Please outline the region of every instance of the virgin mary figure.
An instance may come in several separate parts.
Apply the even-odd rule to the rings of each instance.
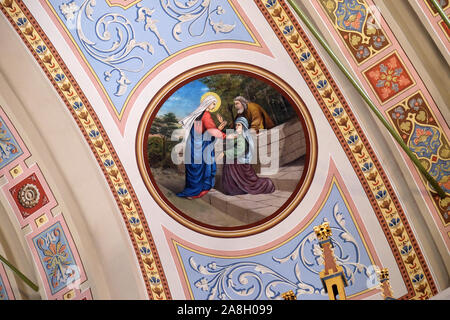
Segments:
[[[177,196],[192,199],[199,198],[208,193],[210,189],[214,187],[215,183],[216,167],[214,145],[217,139],[225,139],[226,135],[221,131],[227,123],[223,121],[217,129],[211,114],[219,109],[221,102],[220,98],[216,93],[208,92],[201,97],[200,104],[196,110],[179,122],[185,130],[184,140],[185,146],[184,158],[185,164],[185,187],[183,191],[177,194]]]

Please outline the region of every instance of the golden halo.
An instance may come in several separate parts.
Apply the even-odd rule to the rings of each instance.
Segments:
[[[201,96],[200,102],[203,102],[206,97],[211,95],[215,97],[217,101],[216,105],[214,109],[213,109],[209,111],[213,113],[216,112],[220,108],[221,104],[221,98],[216,93],[212,92],[208,92]]]

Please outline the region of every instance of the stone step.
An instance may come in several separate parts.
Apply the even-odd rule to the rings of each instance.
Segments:
[[[291,162],[285,166],[278,169],[276,173],[272,174],[259,173],[257,174],[259,177],[270,178],[275,186],[276,190],[285,191],[289,191],[291,192],[295,190],[302,176],[304,169],[304,157],[300,158]],[[222,184],[221,186],[222,176],[222,166],[218,166],[216,177],[216,183],[215,188],[220,191],[222,190]]]
[[[209,193],[203,197],[201,199],[219,210],[239,220],[244,224],[249,224],[257,222],[269,216],[279,209],[288,199],[291,195],[291,192],[277,190],[273,193],[269,194],[250,195],[250,194],[231,196],[226,195],[215,189],[211,189]]]

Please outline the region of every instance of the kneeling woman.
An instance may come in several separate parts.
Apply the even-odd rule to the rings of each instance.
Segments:
[[[275,188],[273,182],[268,178],[261,178],[257,176],[255,171],[250,163],[253,155],[254,143],[249,131],[249,125],[247,119],[243,117],[238,117],[235,122],[235,133],[236,139],[234,144],[234,148],[229,149],[220,155],[220,157],[225,156],[222,179],[222,185],[225,194],[229,195],[252,194],[265,194],[274,192]],[[229,160],[233,158],[233,163],[226,163],[231,161]]]

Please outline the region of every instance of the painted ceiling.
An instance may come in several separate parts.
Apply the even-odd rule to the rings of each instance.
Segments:
[[[400,299],[427,299],[440,291],[409,217],[407,207],[399,197],[395,183],[371,142],[366,125],[358,120],[359,107],[349,101],[317,45],[283,0],[197,0],[185,1],[41,0],[37,1],[1,0],[2,11],[59,94],[93,154],[116,203],[117,211],[110,214],[120,215],[136,258],[136,265],[149,299],[281,299],[281,293],[291,290],[301,299],[327,299],[319,277],[323,261],[313,227],[327,221],[332,226],[336,260],[343,266],[348,282],[347,295],[355,300],[378,296],[374,266],[390,268],[393,290]],[[173,92],[194,79],[223,72],[244,74],[269,82],[297,105],[305,134],[307,164],[296,192],[286,197],[279,216],[265,221],[262,227],[252,226],[243,231],[219,232],[180,217],[161,194],[145,165],[144,146],[149,133],[144,130],[162,104]],[[438,107],[384,19],[368,1],[319,1],[313,4],[355,73],[385,116],[448,192],[449,130]],[[83,265],[64,219],[43,215],[44,210],[21,210],[16,193],[31,181],[30,174],[36,171],[36,190],[49,198],[40,207],[56,202],[37,167],[26,167],[23,159],[30,153],[6,114],[1,112],[2,141],[8,141],[0,171],[5,175],[20,164],[25,174],[12,175],[4,189],[22,227],[29,225],[32,231],[26,238],[35,258],[48,298],[63,298],[70,292],[73,299],[96,298],[89,290],[73,290],[72,283],[90,281],[82,267],[75,277],[51,274],[46,267],[50,248],[64,246],[75,265]],[[440,200],[405,157],[403,165],[408,166],[443,242],[448,246],[448,197]],[[35,219],[42,216],[42,222],[34,224]],[[0,268],[0,288],[3,275]]]

